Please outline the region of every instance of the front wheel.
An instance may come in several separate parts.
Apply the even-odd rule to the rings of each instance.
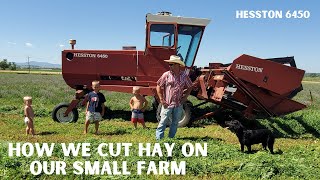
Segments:
[[[67,109],[69,105],[69,103],[59,103],[53,110],[52,115],[52,119],[57,122],[62,123],[66,123],[77,122],[79,116],[78,111],[76,108],[72,109],[72,111],[67,114],[69,115],[65,116],[64,115],[64,114]]]
[[[191,120],[191,113],[192,103],[188,101],[189,102],[184,103],[183,106],[183,111],[181,119],[178,123],[178,127],[184,127],[188,125]],[[161,115],[160,117],[161,112],[162,104],[159,104],[158,106],[156,115],[158,122],[161,120]],[[172,119],[171,121],[171,117],[170,120],[167,125],[170,126]]]

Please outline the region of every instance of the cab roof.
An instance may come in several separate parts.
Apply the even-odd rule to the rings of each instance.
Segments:
[[[146,21],[149,22],[161,22],[174,23],[186,25],[204,26],[206,26],[210,23],[211,19],[201,18],[183,17],[179,16],[172,16],[171,13],[164,13],[166,14],[160,13],[155,15],[150,13],[146,15]]]

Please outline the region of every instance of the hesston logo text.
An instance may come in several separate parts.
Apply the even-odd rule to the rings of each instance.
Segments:
[[[263,69],[264,68],[257,67],[249,66],[238,64],[236,64],[236,69],[238,69],[242,70],[255,72],[262,73]]]
[[[108,55],[106,54],[99,54],[85,53],[74,53],[74,57],[89,58],[108,58]]]

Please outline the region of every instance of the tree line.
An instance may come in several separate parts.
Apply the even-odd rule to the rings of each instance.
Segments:
[[[12,70],[16,70],[17,68],[17,66],[15,62],[8,62],[8,60],[6,59],[2,59],[4,60],[0,61],[0,69],[3,70],[7,69]]]

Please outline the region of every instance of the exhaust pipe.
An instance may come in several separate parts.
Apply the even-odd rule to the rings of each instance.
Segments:
[[[71,43],[71,49],[74,50],[74,45],[76,44],[76,40],[70,39],[69,42],[70,45]]]

